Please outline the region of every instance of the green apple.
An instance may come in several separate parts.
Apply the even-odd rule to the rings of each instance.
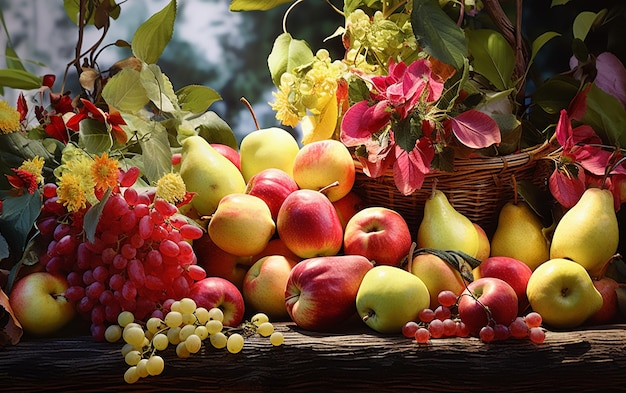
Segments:
[[[65,292],[69,286],[67,281],[63,276],[45,272],[36,272],[27,275],[17,281],[10,294],[9,298],[10,304],[15,316],[22,326],[25,332],[37,336],[50,336],[57,333],[73,319],[75,315],[74,305],[65,297]]]
[[[242,140],[239,148],[241,171],[246,182],[247,182],[256,174],[265,169],[272,168],[280,169],[287,173],[293,177],[293,168],[295,157],[298,153],[300,148],[295,138],[286,130],[276,127],[257,130],[247,134]]]
[[[266,203],[258,197],[243,193],[235,193],[226,196],[220,200],[219,204],[208,225],[208,232],[211,239],[219,248],[231,254],[239,256],[252,256],[262,252],[274,234],[276,229],[270,210]]]
[[[387,265],[380,265],[373,268],[365,274],[357,292],[356,303],[358,314],[369,327],[380,333],[400,333],[404,324],[409,321],[417,320],[418,314],[421,310],[429,307],[430,301],[430,295],[427,287],[421,279],[401,268]]]
[[[603,306],[603,297],[595,287],[589,274],[583,266],[571,260],[556,258],[543,263],[534,270],[528,282],[527,289],[528,299],[533,310],[541,314],[545,323],[555,328],[562,329],[574,328],[582,324]]]

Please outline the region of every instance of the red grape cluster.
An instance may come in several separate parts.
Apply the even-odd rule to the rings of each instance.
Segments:
[[[458,315],[456,308],[458,298],[456,294],[448,290],[444,290],[438,294],[439,305],[433,310],[429,308],[421,310],[418,315],[418,321],[409,321],[403,326],[402,333],[405,337],[415,339],[416,343],[425,344],[432,338],[459,337],[470,337],[470,331]],[[538,312],[531,312],[524,316],[519,316],[507,326],[503,324],[492,324],[482,327],[479,333],[479,338],[484,342],[501,341],[512,337],[519,339],[528,338],[532,343],[541,344],[545,339],[545,331],[541,328],[542,318]]]
[[[77,312],[91,322],[91,335],[98,340],[103,340],[107,325],[117,323],[117,318],[121,311],[130,311],[139,319],[143,320],[151,316],[162,317],[161,304],[168,299],[180,299],[187,296],[192,283],[207,276],[204,269],[196,264],[197,260],[190,241],[202,237],[202,230],[176,215],[178,208],[164,200],[131,188],[111,193],[104,204],[92,242],[86,239],[84,225],[86,209],[69,213],[63,205],[57,202],[56,185],[50,184],[44,187],[44,205],[37,225],[48,246],[40,261],[48,272],[66,275],[69,286],[65,296],[75,304]]]

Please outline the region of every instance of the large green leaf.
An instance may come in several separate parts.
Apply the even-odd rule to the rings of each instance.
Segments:
[[[190,121],[193,126],[197,130],[198,134],[211,143],[218,143],[227,145],[237,150],[238,146],[236,138],[230,126],[214,112],[208,111],[201,116]]]
[[[268,65],[273,83],[278,87],[280,83],[280,78],[284,72],[290,72],[295,68],[310,63],[313,59],[314,55],[308,44],[302,40],[293,39],[289,33],[283,33],[278,36],[273,45],[272,51],[268,57]]]
[[[105,193],[99,202],[92,206],[85,214],[83,224],[83,228],[88,241],[95,242],[95,235],[98,223],[105,205],[111,193],[110,187]]]
[[[511,80],[512,75],[515,65],[515,55],[512,48],[500,33],[494,30],[484,29],[468,30],[467,34],[469,51],[473,59],[472,63],[474,71],[484,76],[499,90],[504,90],[510,88],[513,84]]]
[[[219,93],[208,87],[200,85],[188,85],[176,91],[179,103],[182,109],[193,113],[204,113],[213,103],[222,99]]]
[[[561,34],[553,31],[549,31],[544,33],[535,39],[532,43],[531,56],[529,62],[530,63],[533,61],[539,51],[547,42],[556,37],[561,36]]]
[[[105,124],[93,119],[85,119],[80,122],[79,131],[80,142],[89,153],[96,154],[109,151],[113,145],[113,140]]]
[[[140,72],[130,68],[124,68],[107,82],[103,90],[102,95],[106,102],[121,111],[131,113],[136,113],[149,103],[150,101],[142,84],[140,78]]]
[[[172,113],[178,110],[178,105],[177,98],[172,85],[168,77],[162,73],[157,64],[149,64],[140,71],[140,80],[147,96],[154,104],[159,109],[164,112]]]
[[[172,0],[168,5],[145,21],[136,31],[131,42],[133,54],[141,60],[149,64],[155,64],[172,37],[176,15],[176,0]]]
[[[22,69],[0,69],[0,86],[18,89],[28,90],[40,88],[42,84],[42,78]]]
[[[95,25],[99,28],[102,27],[103,19],[110,17],[117,19],[120,13],[120,7],[116,4],[114,0],[101,0],[97,2],[91,1],[86,2],[89,12],[84,22],[91,25]],[[65,12],[68,16],[75,24],[79,25],[79,20],[81,1],[79,0],[63,0]]]
[[[532,96],[532,100],[533,104],[537,105],[548,114],[558,114],[560,110],[567,107],[578,91],[578,83],[570,77],[564,76],[555,76],[538,87]]]
[[[165,174],[171,172],[171,158],[172,154],[168,137],[167,132],[161,124],[155,122],[151,122],[152,128],[149,137],[140,139],[140,145],[143,152],[148,154],[142,154],[143,162],[143,173],[146,177],[149,183],[155,183]]]
[[[573,23],[573,32],[574,38],[578,38],[583,41],[584,41],[594,22],[598,14],[590,11],[583,11],[577,15]]]
[[[252,11],[254,10],[265,11],[286,3],[292,2],[295,0],[232,0],[229,9],[236,12],[241,11]]]
[[[587,109],[581,121],[592,126],[605,143],[622,147],[626,146],[626,111],[619,101],[611,95],[604,92],[594,84],[587,94],[586,105]]]
[[[558,5],[562,5],[566,4],[572,0],[552,0],[551,5],[551,7],[558,6]]]
[[[441,8],[437,0],[413,0],[413,9],[411,13],[411,24],[415,36],[425,52],[443,62],[451,65],[458,69],[462,67],[467,54],[467,43],[463,30],[458,26],[452,20]]]
[[[20,196],[16,197],[8,197],[3,200],[2,207],[2,213],[0,216],[0,232],[5,238],[11,250],[21,253],[24,249],[30,232],[41,210],[41,197],[38,189],[32,194],[27,192]]]

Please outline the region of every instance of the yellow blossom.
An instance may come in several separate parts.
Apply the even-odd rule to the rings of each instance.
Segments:
[[[0,100],[0,133],[4,134],[8,134],[16,131],[20,129],[20,115],[18,111],[14,108],[8,104],[8,102],[4,100]]]
[[[118,165],[118,161],[108,157],[107,153],[103,153],[100,157],[96,156],[91,168],[93,178],[95,182],[95,186],[97,189],[104,190],[115,187],[118,183],[119,172]]]
[[[66,173],[72,173],[80,179],[80,185],[85,194],[85,197],[89,203],[94,204],[98,202],[97,198],[94,191],[95,183],[92,171],[93,160],[87,156],[80,150],[75,150],[81,154],[71,154],[65,164],[59,167],[55,171],[55,175],[59,178]]]
[[[70,212],[74,212],[86,207],[87,200],[85,195],[85,191],[81,186],[81,178],[75,174],[70,172],[66,172],[61,177],[58,182],[57,194],[58,198],[58,203],[62,203]]]
[[[273,110],[276,111],[276,119],[281,121],[281,123],[287,126],[294,127],[297,125],[300,120],[300,115],[297,107],[291,102],[290,97],[292,94],[292,88],[289,84],[281,83],[278,91],[272,93],[275,98],[275,102],[271,103],[270,104]]]
[[[35,158],[29,160],[25,160],[22,164],[18,169],[26,171],[34,175],[37,183],[42,184],[44,180],[42,173],[44,162],[44,158],[37,156],[33,157]]]
[[[161,198],[170,203],[176,203],[184,200],[186,193],[186,186],[181,176],[176,173],[167,173],[158,180],[156,188],[156,196]]]

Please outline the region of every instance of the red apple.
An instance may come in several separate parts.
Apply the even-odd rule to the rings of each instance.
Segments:
[[[68,288],[68,283],[65,277],[47,272],[36,272],[25,276],[17,281],[10,293],[9,302],[15,316],[26,333],[36,336],[50,336],[58,332],[72,320],[76,313],[73,305],[65,296],[65,292]]]
[[[384,207],[368,207],[356,213],[347,223],[344,234],[344,254],[363,255],[378,265],[384,265],[399,266],[403,259],[407,257],[412,244],[412,239],[410,231],[404,218],[394,210]]]
[[[356,296],[361,282],[366,273],[374,266],[366,257],[355,255],[341,255],[306,259],[300,262],[292,269],[287,281],[285,293],[285,304],[290,317],[302,329],[314,331],[327,331],[339,327],[356,314]]]
[[[277,229],[279,236],[288,248],[300,258],[309,258],[319,256],[327,256],[336,255],[340,250],[343,244],[343,230],[335,208],[327,197],[322,192],[306,189],[301,189],[291,193],[285,200],[279,211],[277,219]]]
[[[208,277],[214,276],[224,278],[231,282],[236,286],[241,289],[246,272],[253,263],[251,257],[242,257],[231,254],[218,247],[206,232],[202,237],[193,241],[193,246],[197,259],[197,264],[204,268]]]
[[[518,298],[518,310],[521,314],[529,305],[526,290],[532,271],[528,265],[518,259],[507,257],[500,256],[496,257],[490,257],[484,260],[473,272],[474,278],[477,279],[483,277],[493,277],[501,279],[507,282],[515,291]]]
[[[347,195],[340,199],[334,202],[332,202],[336,209],[343,229],[345,230],[347,223],[356,213],[364,208],[362,198],[357,194],[353,190],[347,194]]]
[[[243,294],[246,305],[253,310],[267,314],[271,320],[285,320],[289,319],[285,302],[285,291],[287,280],[292,269],[298,262],[280,255],[270,255],[260,259],[251,266],[244,278],[243,285]]]
[[[615,280],[606,276],[596,280],[593,280],[593,284],[600,293],[602,295],[603,301],[602,307],[586,321],[586,325],[599,325],[613,323],[619,311],[618,300],[616,289],[621,285]]]
[[[239,289],[232,283],[224,278],[216,277],[208,277],[192,284],[188,297],[194,300],[198,307],[202,307],[209,309],[217,307],[221,309],[224,315],[223,325],[234,327],[239,325],[242,321],[244,316],[245,308],[243,296]]]
[[[328,139],[309,143],[303,146],[299,151],[295,157],[293,165],[293,177],[300,188],[304,189],[319,190],[337,181],[338,185],[327,190],[326,194],[330,201],[336,201],[347,195],[352,189],[355,179],[355,168],[353,159],[351,154],[346,146],[338,140]]]
[[[252,176],[249,180],[245,192],[248,194],[256,196],[264,200],[270,209],[272,218],[276,221],[279,210],[286,197],[294,191],[298,190],[298,186],[291,176],[281,169],[275,168],[269,168],[261,171]]]
[[[472,335],[477,336],[481,328],[488,325],[501,324],[507,326],[518,316],[518,300],[514,289],[506,282],[498,278],[490,277],[485,277],[474,281],[468,285],[466,289],[461,295],[458,302],[458,311],[460,319],[465,323]]]
[[[241,172],[240,155],[238,151],[231,147],[227,145],[216,143],[209,144],[219,153],[233,163]]]

